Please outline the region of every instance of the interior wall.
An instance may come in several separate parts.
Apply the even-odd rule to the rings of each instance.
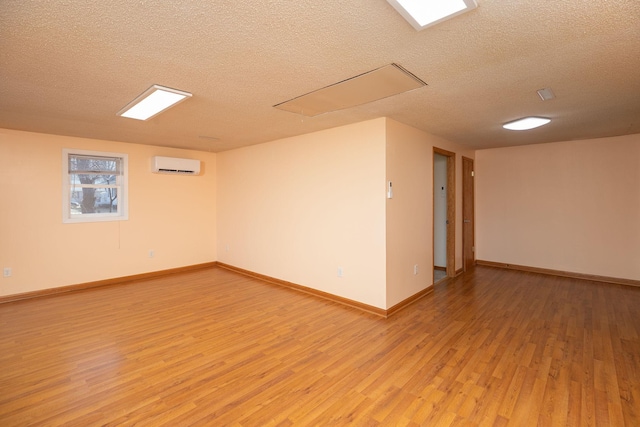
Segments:
[[[474,159],[474,151],[465,149],[454,143],[432,135],[390,119],[386,119],[386,179],[393,182],[393,199],[387,199],[386,208],[386,226],[387,304],[388,308],[433,285],[433,148],[436,147],[456,153],[456,182],[455,265],[457,270],[462,268],[462,156]],[[414,275],[414,267],[417,263],[419,273]]]
[[[0,192],[2,199],[0,213],[0,268],[11,267],[13,276],[0,279],[0,295],[9,295],[216,261],[216,154],[184,150],[0,129]],[[129,154],[129,219],[124,221],[63,224],[62,219],[62,148],[116,152]],[[150,172],[150,158],[156,155],[197,159],[202,161],[203,173],[199,176],[158,175]],[[149,250],[154,250],[154,258],[149,257]]]
[[[357,301],[379,308],[386,308],[385,291],[385,119],[369,121],[224,152],[218,154],[218,260],[227,264]],[[338,277],[338,269],[342,269],[342,277]]]
[[[446,241],[447,201],[447,157],[435,152],[434,157],[434,212],[434,266],[446,268]]]
[[[433,284],[433,146],[456,152],[456,269],[462,269],[461,155],[474,158],[474,152],[389,119],[383,118],[216,154],[203,152],[6,130],[0,130],[1,169],[0,178],[4,209],[0,210],[2,241],[0,252],[1,267],[13,267],[13,277],[2,279],[1,296],[167,269],[218,260],[235,266],[386,309]],[[76,224],[62,224],[61,212],[62,148],[128,153],[129,157],[129,221]],[[195,158],[203,161],[203,175],[195,177],[150,174],[149,163],[153,155]],[[394,181],[394,199],[386,199],[386,181]]]
[[[636,280],[640,278],[640,134],[628,136],[493,149],[478,151],[476,155],[476,237],[477,259],[503,263]]]

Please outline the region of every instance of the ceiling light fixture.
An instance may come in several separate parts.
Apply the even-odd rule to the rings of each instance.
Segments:
[[[475,0],[439,0],[435,1],[415,0],[387,0],[396,10],[401,15],[418,31],[476,8],[477,4]]]
[[[510,130],[515,130],[519,131],[532,129],[548,124],[551,120],[547,118],[535,117],[528,117],[520,119],[504,124],[503,128]]]
[[[153,85],[118,112],[117,115],[124,117],[140,120],[148,120],[166,109],[183,101],[192,96],[191,93],[186,92],[157,85]]]

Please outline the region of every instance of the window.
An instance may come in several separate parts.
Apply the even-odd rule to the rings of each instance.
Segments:
[[[122,154],[63,149],[63,223],[80,222],[109,221],[124,220],[128,219],[127,198],[127,154]]]

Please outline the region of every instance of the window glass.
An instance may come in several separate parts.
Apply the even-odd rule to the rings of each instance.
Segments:
[[[65,173],[64,182],[63,218],[64,222],[78,222],[116,220],[127,219],[126,200],[126,172],[127,155],[121,154],[64,150],[63,157]]]

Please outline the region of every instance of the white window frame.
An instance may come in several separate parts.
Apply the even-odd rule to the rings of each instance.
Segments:
[[[87,150],[69,149],[64,148],[62,152],[62,205],[63,223],[79,223],[128,220],[128,155],[123,153],[104,152]],[[70,155],[79,155],[95,157],[112,157],[121,158],[122,174],[117,177],[116,186],[118,190],[117,200],[118,200],[118,212],[73,214],[71,210],[71,199],[70,194],[72,185],[71,181],[70,164]],[[101,186],[97,186],[94,188],[101,188]]]

